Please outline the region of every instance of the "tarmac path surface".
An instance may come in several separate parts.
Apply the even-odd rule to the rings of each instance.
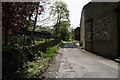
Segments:
[[[60,53],[62,54],[61,58],[60,62],[61,61],[58,72],[57,73],[56,78],[118,78],[118,63],[112,60],[104,58],[88,52],[80,50],[80,49],[76,47],[78,46],[74,44],[76,43],[67,43],[60,49]]]

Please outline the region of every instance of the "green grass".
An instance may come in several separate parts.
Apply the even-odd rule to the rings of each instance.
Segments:
[[[57,51],[60,49],[58,48],[64,45],[64,43],[62,41],[60,42],[56,45],[52,47],[47,48],[46,53],[41,53],[42,57],[46,59],[50,59],[54,58],[57,54]]]
[[[38,44],[44,43],[55,39],[52,38],[50,39],[43,39],[43,41],[38,41],[34,40],[35,43]]]
[[[43,52],[42,57],[46,59],[51,59],[57,55],[58,47],[56,46],[48,48],[47,47],[46,53],[44,53]]]
[[[80,46],[80,49],[86,49],[82,46]]]
[[[45,43],[45,41],[35,41],[37,40],[33,41],[37,44]]]
[[[62,40],[60,43],[59,42],[57,46],[60,47],[64,45],[65,44]]]

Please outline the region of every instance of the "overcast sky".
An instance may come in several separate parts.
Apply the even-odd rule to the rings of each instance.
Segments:
[[[81,12],[84,5],[85,5],[90,2],[91,0],[60,0],[66,3],[68,7],[68,9],[70,13],[70,16],[69,18],[71,23],[71,27],[73,27],[75,29],[77,27],[81,26],[79,24],[80,24]],[[45,25],[44,25],[44,23],[41,23],[41,22],[37,22],[38,25],[40,24],[40,25],[44,25],[44,26],[53,26],[53,23],[52,22],[49,22],[50,20],[48,21],[48,23],[45,23]],[[47,18],[49,16],[48,13],[45,14],[44,17],[46,17]],[[38,17],[38,20],[40,20],[42,17]],[[50,0],[53,1],[53,2],[57,0]],[[39,19],[39,18],[41,18]],[[47,22],[47,21],[46,22]]]
[[[70,11],[70,15],[71,27],[75,28],[78,27],[79,27],[80,21],[81,13],[83,6],[90,2],[92,0],[61,0],[64,1],[68,6],[68,10]]]

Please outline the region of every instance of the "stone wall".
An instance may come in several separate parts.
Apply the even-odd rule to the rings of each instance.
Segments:
[[[90,2],[92,3],[89,3],[83,8],[84,12],[82,15],[84,15],[84,26],[80,26],[85,28],[85,49],[92,52],[96,53],[105,57],[114,58],[116,58],[118,55],[118,29],[117,31],[118,27],[117,14],[115,11],[115,10],[118,6],[118,3],[117,2],[113,3],[108,2],[104,3],[106,2],[98,2],[100,3],[94,2]],[[92,20],[90,22],[90,19],[94,19]]]
[[[38,51],[40,51],[45,52],[47,48],[57,45],[61,40],[62,39],[57,38],[53,40],[51,40],[51,41],[40,44],[31,46],[25,46],[25,48],[32,49],[32,53],[33,51],[34,53]]]
[[[85,47],[85,20],[84,13],[84,9],[82,12],[81,18],[80,22],[81,20],[80,25],[80,40],[81,46]]]

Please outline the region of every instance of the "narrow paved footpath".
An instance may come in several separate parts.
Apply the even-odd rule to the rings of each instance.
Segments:
[[[66,45],[62,48],[60,50],[61,54],[62,52],[62,56],[61,63],[59,68],[58,75],[57,74],[56,78],[118,78],[118,63],[115,62],[111,60],[98,56],[94,54],[88,53],[90,52],[83,51],[79,49],[78,49],[76,45],[72,43],[66,43]]]

